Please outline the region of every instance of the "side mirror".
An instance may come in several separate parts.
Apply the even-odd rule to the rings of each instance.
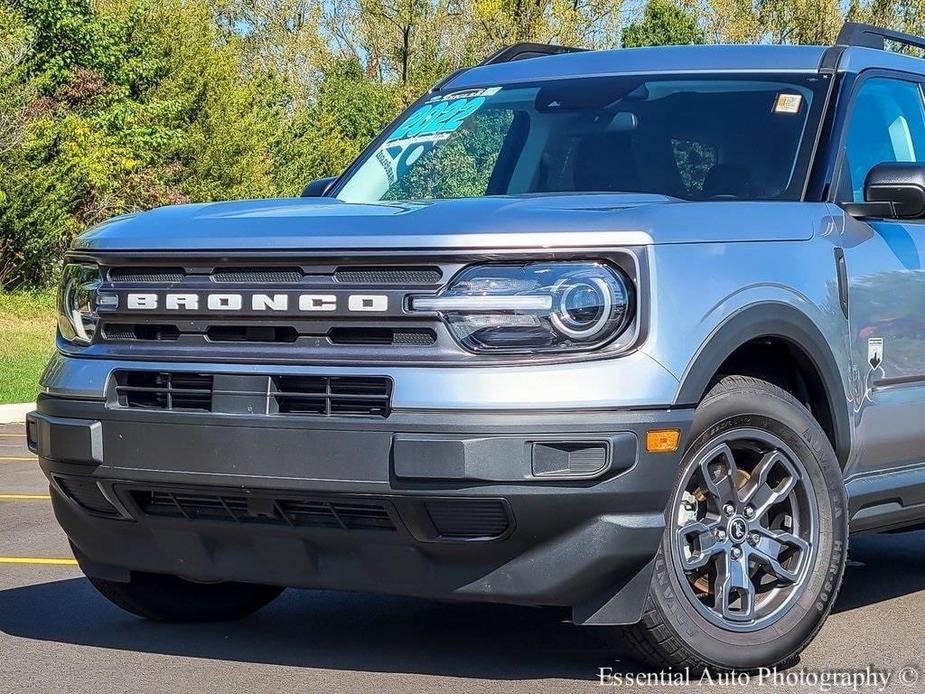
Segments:
[[[874,217],[893,219],[925,219],[925,163],[884,163],[876,166],[870,171],[866,179],[864,188],[865,202],[851,207],[855,209],[846,208],[849,213],[855,216]]]
[[[328,177],[315,180],[306,185],[301,194],[301,197],[323,197],[329,192],[337,178],[336,176],[334,177]]]

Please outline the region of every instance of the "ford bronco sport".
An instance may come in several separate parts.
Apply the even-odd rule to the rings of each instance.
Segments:
[[[83,234],[67,254],[60,294],[59,336],[27,434],[50,482],[55,513],[94,587],[125,610],[159,621],[234,619],[256,611],[289,586],[569,608],[576,624],[609,626],[656,666],[747,669],[791,663],[822,626],[842,582],[849,533],[911,529],[925,521],[925,163],[925,60],[885,49],[886,43],[924,48],[925,39],[852,23],[834,47],[714,46],[602,51],[520,44],[445,79],[398,118],[340,177],[311,183],[301,198],[182,205],[116,218]]]

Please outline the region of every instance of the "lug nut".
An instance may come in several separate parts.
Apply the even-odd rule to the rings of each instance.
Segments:
[[[745,509],[745,516],[750,519],[754,517],[755,513],[755,509],[751,506],[747,506]]]
[[[714,532],[714,536],[717,540],[721,541],[725,540],[726,536],[726,532],[722,529],[716,529]]]
[[[733,547],[731,551],[731,557],[734,559],[738,559],[741,557],[742,553],[741,549],[737,547]]]
[[[730,516],[734,514],[735,510],[735,508],[733,504],[729,503],[724,506],[724,511],[726,515]]]
[[[760,542],[760,537],[758,533],[756,532],[752,532],[749,537],[749,541],[751,545],[756,545]]]

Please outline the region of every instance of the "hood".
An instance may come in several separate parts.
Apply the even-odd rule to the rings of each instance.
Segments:
[[[78,237],[74,249],[109,251],[214,251],[397,249],[465,249],[630,246],[652,244],[807,239],[814,231],[804,204],[773,202],[684,202],[664,196],[635,194],[576,194],[568,195],[537,195],[372,204],[351,204],[328,198],[270,199],[173,206],[111,219]]]

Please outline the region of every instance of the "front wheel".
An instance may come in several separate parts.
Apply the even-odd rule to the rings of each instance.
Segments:
[[[845,491],[841,470],[828,439],[806,408],[781,388],[754,378],[733,376],[722,379],[708,394],[696,411],[691,443],[683,459],[675,491],[666,514],[666,527],[642,621],[627,634],[636,651],[656,667],[753,670],[765,666],[785,666],[792,662],[819,631],[832,606],[844,572],[848,535]]]
[[[242,618],[262,608],[278,596],[285,589],[278,587],[231,582],[217,583],[195,583],[174,576],[133,572],[129,582],[125,583],[90,577],[90,582],[105,597],[123,610],[150,620],[175,623],[190,623],[234,620]]]

